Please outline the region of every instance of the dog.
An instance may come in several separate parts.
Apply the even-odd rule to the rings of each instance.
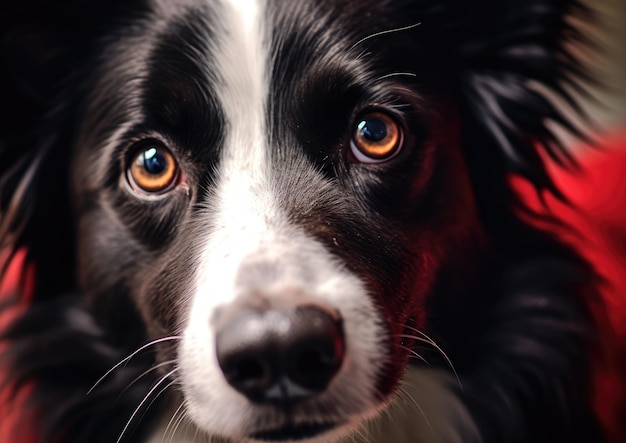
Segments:
[[[36,443],[200,441],[317,443],[361,440],[371,442],[600,442],[605,438],[590,404],[592,349],[597,339],[591,308],[597,282],[593,269],[569,247],[532,224],[533,215],[508,184],[511,173],[528,180],[540,192],[560,195],[545,169],[546,156],[568,165],[572,160],[546,120],[584,137],[543,92],[546,88],[578,110],[571,91],[586,74],[569,48],[585,39],[567,17],[587,13],[579,2],[555,0],[399,1],[160,0],[95,2],[42,0],[7,6],[2,23],[3,105],[12,112],[0,125],[1,232],[5,272],[14,255],[25,250],[34,275],[32,301],[4,334],[5,389],[26,394],[19,429],[33,430]]]

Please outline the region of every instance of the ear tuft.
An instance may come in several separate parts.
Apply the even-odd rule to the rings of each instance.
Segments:
[[[466,41],[461,47],[460,91],[473,132],[479,136],[472,142],[482,145],[474,149],[489,149],[491,153],[502,156],[506,168],[530,180],[538,190],[547,190],[560,195],[547,173],[544,163],[544,154],[563,167],[576,167],[576,162],[550,126],[551,121],[576,137],[588,141],[586,134],[571,121],[571,114],[586,118],[575,96],[584,92],[582,84],[594,81],[572,50],[572,46],[589,46],[594,43],[569,22],[574,15],[588,17],[592,13],[577,1],[535,0],[521,1],[487,2],[490,6],[476,12],[479,25],[472,30],[467,30]],[[567,116],[561,106],[554,103],[553,98],[568,105],[571,111]],[[546,90],[551,97],[547,98]]]
[[[573,123],[572,115],[590,123],[578,100],[580,96],[591,98],[585,86],[598,84],[576,55],[583,49],[601,50],[583,30],[574,24],[575,20],[596,22],[593,12],[577,0],[476,0],[472,2],[421,0],[415,3],[419,12],[421,25],[418,31],[424,33],[441,68],[441,74],[454,89],[463,114],[465,145],[470,161],[476,163],[476,169],[492,169],[519,174],[531,181],[538,190],[547,190],[560,196],[546,171],[544,161],[546,157],[564,167],[575,168],[576,162],[553,129],[555,124],[577,138],[590,142],[586,133]],[[504,180],[496,179],[490,186]],[[563,104],[570,108],[565,113]]]

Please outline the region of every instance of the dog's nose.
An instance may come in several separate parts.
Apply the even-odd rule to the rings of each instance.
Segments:
[[[218,361],[226,379],[230,385],[253,402],[286,405],[311,397],[323,391],[337,372],[342,362],[344,354],[344,340],[341,319],[329,311],[313,306],[301,306],[291,309],[241,312],[221,327],[216,334],[216,348]]]

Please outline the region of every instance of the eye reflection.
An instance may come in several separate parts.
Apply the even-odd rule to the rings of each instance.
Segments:
[[[170,189],[177,179],[179,172],[179,168],[177,163],[170,151],[163,147],[155,145],[148,145],[146,149],[141,150],[133,159],[128,170],[128,178],[132,188],[150,193],[160,193],[165,192]]]
[[[368,113],[359,118],[351,142],[351,146],[352,152],[357,160],[363,163],[378,163],[389,159],[397,154],[401,148],[402,136],[401,129],[394,119],[388,115],[382,112],[377,111]]]

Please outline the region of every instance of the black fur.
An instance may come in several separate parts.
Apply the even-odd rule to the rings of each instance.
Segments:
[[[449,352],[465,388],[457,394],[479,428],[481,442],[595,442],[603,439],[589,405],[590,372],[589,351],[595,330],[586,303],[595,296],[593,272],[573,251],[523,222],[518,215],[525,209],[506,183],[512,171],[530,180],[538,190],[560,194],[547,175],[541,152],[568,165],[568,154],[545,124],[547,118],[583,137],[550,101],[532,87],[531,81],[549,88],[578,109],[569,91],[587,76],[564,43],[584,40],[566,19],[566,14],[589,14],[579,3],[559,0],[350,2],[323,0],[276,5],[269,20],[275,28],[272,50],[276,62],[269,105],[276,159],[299,164],[304,157],[324,174],[318,183],[302,183],[278,169],[281,184],[295,191],[284,205],[292,219],[327,244],[342,244],[337,253],[355,273],[370,279],[386,317],[398,323],[391,331],[420,323]],[[211,186],[210,170],[219,162],[218,152],[201,146],[220,146],[224,122],[209,82],[179,83],[179,76],[201,79],[211,54],[200,54],[196,40],[212,38],[213,23],[197,19],[196,11],[182,11],[164,25],[158,23],[159,11],[151,2],[51,2],[40,0],[26,8],[11,4],[0,19],[1,105],[9,115],[0,124],[0,248],[14,251],[25,246],[37,272],[33,305],[4,335],[10,346],[4,357],[13,387],[35,380],[31,406],[42,412],[38,426],[41,442],[114,442],[139,402],[155,383],[155,372],[126,387],[155,362],[152,353],[142,353],[87,397],[86,392],[100,376],[151,337],[163,335],[175,321],[179,304],[166,296],[177,292],[183,278],[158,287],[149,309],[126,296],[142,281],[135,273],[134,262],[153,262],[175,237],[180,241],[166,263],[187,277],[190,271],[183,250],[194,250],[193,238],[180,226],[181,214],[198,210],[196,195],[180,195],[146,209],[115,194],[120,171],[110,167],[104,187],[78,192],[71,180],[72,155],[76,144],[101,142],[132,111],[144,117],[124,135],[129,140],[156,127],[177,145],[185,147],[183,158],[200,190]],[[442,133],[458,133],[463,160],[468,169],[476,207],[466,211],[449,198],[453,184],[463,184],[447,151],[420,148],[403,154],[402,161],[374,171],[341,160],[342,142],[350,128],[342,123],[357,110],[371,102],[397,107],[413,146],[425,146]],[[425,231],[441,246],[440,265],[419,311],[410,311],[405,298],[389,300],[388,294],[406,293]],[[119,72],[108,72],[107,62],[120,60],[111,43],[128,41],[145,31],[134,24],[154,21],[155,33],[143,36],[156,42],[144,71],[134,72],[132,56],[124,58]],[[102,223],[102,240],[116,246],[108,252],[79,250],[77,220],[84,216],[94,224]],[[377,384],[382,398],[393,392],[408,356],[391,361]],[[97,208],[99,199],[110,199],[128,230],[112,231]],[[405,29],[362,41],[364,57],[357,61],[336,42],[358,41],[379,31]],[[135,420],[123,441],[135,441],[149,431],[150,419]],[[157,310],[163,323],[144,327],[144,309]],[[76,276],[77,260],[108,264]],[[417,77],[377,80],[389,72],[417,72]],[[448,364],[426,349],[420,349],[432,364]],[[95,109],[86,102],[96,91],[102,94]],[[149,86],[135,87],[133,80],[147,76]],[[303,155],[289,153],[291,145],[303,147]],[[164,344],[158,352],[169,356],[173,351]],[[116,152],[123,166],[126,152]],[[469,210],[478,211],[476,226]]]

